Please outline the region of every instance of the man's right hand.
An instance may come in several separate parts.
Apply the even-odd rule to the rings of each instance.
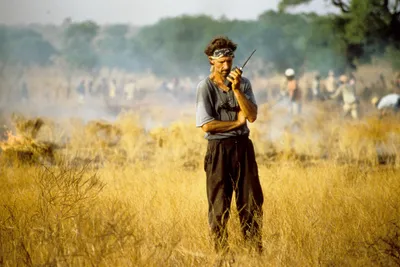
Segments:
[[[237,122],[238,122],[240,126],[245,124],[246,122],[246,118],[244,112],[241,110],[240,110],[237,115]]]

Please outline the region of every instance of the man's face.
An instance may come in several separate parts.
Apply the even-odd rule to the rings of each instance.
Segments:
[[[220,74],[222,76],[226,78],[229,74],[231,70],[233,62],[233,58],[231,57],[223,57],[216,59],[212,60],[212,61],[214,68],[214,72],[216,72]]]

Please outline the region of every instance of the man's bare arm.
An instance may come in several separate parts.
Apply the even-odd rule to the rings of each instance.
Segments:
[[[234,94],[238,102],[240,108],[243,112],[245,116],[250,123],[254,122],[257,118],[257,106],[248,99],[247,98],[243,92],[239,90],[234,90]]]
[[[202,128],[204,132],[216,133],[220,133],[229,131],[241,126],[238,121],[222,121],[214,120],[210,122],[205,124],[200,128]]]
[[[236,121],[224,121],[214,120],[209,122],[205,124],[201,127],[204,132],[217,133],[221,133],[229,131],[237,128],[245,124],[246,122],[246,118],[243,111],[238,111],[238,116]]]
[[[331,99],[334,99],[338,97],[341,93],[341,87],[337,88],[337,89],[334,93],[329,96]]]

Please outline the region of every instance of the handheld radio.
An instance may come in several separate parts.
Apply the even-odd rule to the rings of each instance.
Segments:
[[[255,49],[250,55],[241,67],[235,67],[231,70],[234,71],[236,69],[240,69],[242,71],[246,65],[247,63],[255,52],[257,50]],[[228,80],[226,78],[225,82],[224,82],[227,87],[231,89],[232,83]]]

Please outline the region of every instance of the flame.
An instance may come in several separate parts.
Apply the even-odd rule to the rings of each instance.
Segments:
[[[0,148],[3,150],[5,150],[13,146],[20,145],[24,143],[26,143],[27,139],[22,136],[18,135],[14,135],[12,131],[6,131],[4,134],[6,138],[6,140],[4,141],[0,141]]]

